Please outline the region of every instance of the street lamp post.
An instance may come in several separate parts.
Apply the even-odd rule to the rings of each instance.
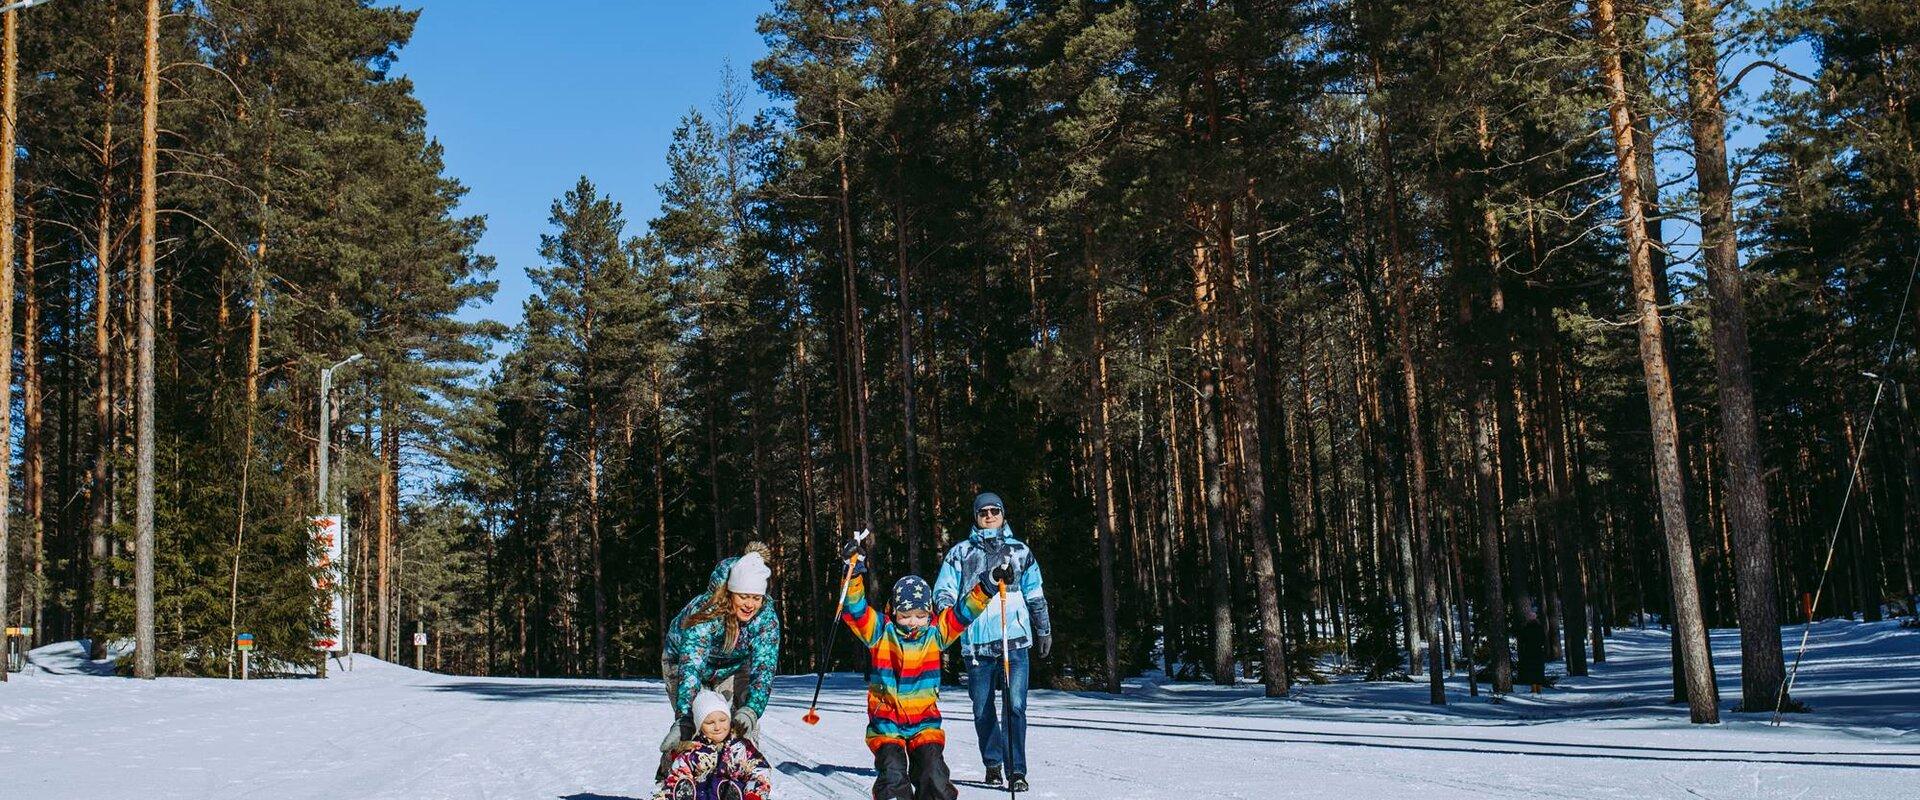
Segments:
[[[363,358],[363,354],[357,353],[321,371],[319,406],[319,453],[317,482],[318,486],[318,502],[320,514],[328,514],[331,509],[329,490],[330,476],[330,398],[333,374],[337,370]]]
[[[363,354],[356,353],[322,370],[320,378],[319,407],[319,444],[317,486],[317,497],[320,515],[325,516],[331,512],[330,477],[330,454],[331,444],[330,431],[332,379],[336,371],[363,358]],[[340,636],[349,658],[354,651],[351,627],[353,612],[352,608],[343,608]],[[336,535],[342,536],[339,542],[342,557],[349,551],[343,525]],[[337,591],[344,581],[346,570],[340,570],[340,579],[334,582]],[[324,678],[326,656],[323,652],[319,674]],[[333,602],[346,603],[346,597],[337,597]],[[333,568],[340,569],[336,563]]]

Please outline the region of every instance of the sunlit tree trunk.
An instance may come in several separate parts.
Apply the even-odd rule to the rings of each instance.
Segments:
[[[1601,52],[1601,68],[1607,94],[1631,279],[1652,430],[1657,489],[1672,586],[1675,636],[1683,659],[1692,721],[1696,723],[1718,723],[1718,697],[1709,662],[1707,638],[1701,611],[1679,459],[1678,429],[1662,319],[1656,299],[1649,255],[1652,247],[1646,236],[1641,183],[1613,0],[1595,0],[1590,9]]]
[[[135,677],[149,679],[155,677],[154,568],[154,451],[155,263],[157,239],[157,196],[158,34],[160,11],[158,0],[147,0],[142,149],[141,228],[138,323],[136,413],[135,590]]]

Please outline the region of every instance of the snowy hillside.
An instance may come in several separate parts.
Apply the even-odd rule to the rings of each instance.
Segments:
[[[1547,694],[1494,704],[1460,693],[1446,710],[1426,705],[1424,684],[1340,684],[1300,688],[1294,701],[1258,698],[1258,689],[1131,681],[1124,697],[1037,691],[1031,705],[1034,798],[1616,798],[1920,798],[1920,632],[1880,624],[1818,624],[1796,694],[1817,709],[1773,728],[1763,716],[1732,714],[1717,728],[1690,727],[1683,707],[1667,706],[1666,638],[1658,631],[1624,631],[1609,643],[1611,661]],[[68,674],[33,670],[0,687],[0,793],[3,798],[494,798],[577,800],[650,797],[656,744],[669,719],[658,682],[460,678],[422,673],[360,657],[354,671],[323,681],[126,680],[84,674],[75,648],[53,646],[34,658]],[[874,772],[860,736],[864,715],[858,676],[837,674],[829,680],[818,727],[800,724],[812,678],[783,677],[764,723],[778,798],[864,798]],[[946,693],[950,760],[966,797],[994,797],[976,783],[981,773],[962,689]],[[1732,631],[1715,632],[1717,666],[1730,704],[1739,665]]]

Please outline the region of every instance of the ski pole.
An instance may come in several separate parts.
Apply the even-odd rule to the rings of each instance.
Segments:
[[[1013,762],[1013,703],[1011,683],[1011,664],[1007,625],[1007,597],[1005,580],[997,580],[1000,606],[1000,624],[1004,685],[1003,683],[1004,733],[1007,743],[1006,756],[1007,764],[1010,769]],[[1013,787],[1013,775],[1010,771],[1007,775],[1009,798],[1017,798],[1017,792]]]
[[[829,630],[826,636],[826,647],[823,655],[814,693],[807,712],[803,717],[803,722],[808,725],[818,724],[817,704],[824,681],[825,672],[831,660],[833,644],[838,627],[836,618],[845,602],[848,582],[849,584],[860,555],[856,552],[848,556],[846,569],[836,603],[827,616],[826,620]],[[869,536],[869,531],[862,531],[855,534],[854,540],[858,542]]]

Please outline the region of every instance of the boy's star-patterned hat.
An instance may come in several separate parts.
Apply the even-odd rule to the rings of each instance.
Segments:
[[[932,611],[932,590],[924,579],[915,575],[908,575],[899,579],[893,587],[892,598],[892,607],[895,612],[912,611]]]

